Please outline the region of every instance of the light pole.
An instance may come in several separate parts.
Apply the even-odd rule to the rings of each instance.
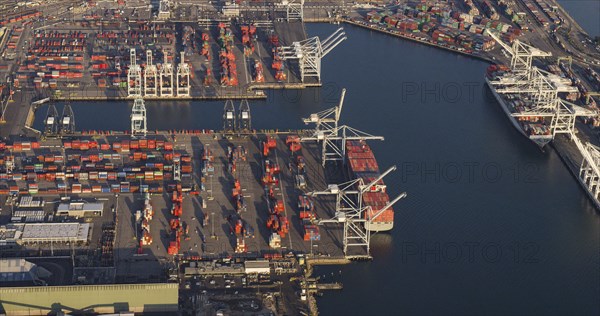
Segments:
[[[217,239],[217,237],[214,232],[214,211],[212,211],[211,214],[211,223],[212,229],[211,229],[212,231],[211,238],[216,239]]]

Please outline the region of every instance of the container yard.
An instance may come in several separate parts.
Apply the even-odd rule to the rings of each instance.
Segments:
[[[436,2],[418,3],[410,3],[399,5],[396,11],[369,11],[362,19],[354,17],[353,22],[362,25],[381,27],[394,34],[414,39],[468,54],[486,56],[485,52],[490,51],[495,45],[494,40],[483,34],[485,29],[492,29],[501,34],[506,41],[510,43],[521,34],[521,30],[509,22],[499,21],[499,17],[491,3],[484,1],[482,6],[487,14],[480,15],[478,9],[471,3],[465,4],[466,8],[472,8],[463,11],[448,3]]]
[[[318,84],[318,82],[301,82],[297,75],[285,68],[275,52],[280,36],[274,29],[260,28],[250,24],[234,25],[221,23],[216,27],[201,27],[190,25],[134,23],[128,26],[126,31],[119,25],[103,25],[100,32],[98,27],[81,22],[76,31],[66,31],[58,28],[33,32],[34,39],[28,48],[25,60],[17,69],[15,83],[24,87],[33,87],[44,95],[59,100],[65,98],[73,100],[116,99],[126,99],[135,83],[129,72],[132,64],[140,64],[140,89],[143,81],[143,91],[146,98],[185,98],[264,97],[260,91],[250,91],[276,85],[298,88]],[[18,41],[19,29],[13,29],[11,35],[14,41]],[[186,65],[187,69],[185,84],[183,80],[181,65]],[[304,40],[300,37],[288,41]],[[9,40],[8,49],[14,46]],[[175,33],[184,35],[176,38]],[[294,27],[303,27],[299,24]]]
[[[63,23],[49,23],[55,16],[43,16],[43,12],[35,10],[24,11],[3,19],[0,23],[3,29],[0,47],[4,61],[0,65],[0,69],[11,75],[14,88],[33,88],[38,98],[49,97],[55,100],[114,100],[131,98],[139,94],[148,99],[239,99],[266,98],[263,89],[278,88],[298,89],[320,86],[320,69],[306,69],[306,58],[320,59],[325,55],[316,51],[283,53],[298,44],[308,41],[303,22],[282,23],[276,18],[281,12],[271,12],[272,20],[261,14],[230,20],[220,12],[207,13],[203,22],[179,22],[149,21],[150,11],[138,8],[112,7],[105,3],[102,7],[96,6],[76,10],[70,6],[69,20],[63,19]],[[309,70],[316,71],[316,76],[303,76]]]
[[[67,103],[60,116],[53,103],[49,107],[42,138],[16,139],[0,142],[0,195],[7,197],[2,201],[0,218],[9,219],[0,223],[0,245],[8,247],[6,254],[10,256],[75,256],[73,277],[83,284],[122,282],[159,282],[187,267],[234,259],[237,265],[260,260],[284,274],[300,274],[310,258],[332,263],[347,263],[349,259],[370,259],[369,240],[370,231],[390,231],[393,226],[393,206],[404,194],[391,202],[382,179],[390,170],[382,174],[367,141],[383,139],[375,136],[365,137],[353,130],[334,142],[346,147],[347,154],[336,162],[322,159],[323,147],[314,139],[322,128],[283,132],[253,130],[250,104],[245,100],[237,106],[229,99],[223,109],[223,130],[156,131],[137,134],[133,123],[131,132],[77,132],[72,111]],[[335,108],[314,114],[304,121],[309,123],[328,122],[330,113],[341,110],[341,105]],[[269,284],[270,278],[258,275],[247,284]],[[341,216],[350,206],[355,207],[357,212]],[[91,280],[90,269],[103,271]],[[336,196],[351,205],[347,206],[336,204]],[[345,233],[350,228],[367,234]],[[234,277],[235,273],[228,270],[225,274]],[[193,275],[205,278],[204,272]]]
[[[168,133],[137,140],[119,140],[128,136],[109,136],[79,137],[68,140],[51,139],[43,141],[1,143],[3,171],[0,175],[0,194],[22,199],[33,195],[48,205],[64,198],[107,201],[98,217],[89,214],[81,215],[99,230],[103,221],[113,215],[119,233],[116,242],[122,246],[139,244],[139,249],[133,253],[127,246],[130,257],[148,252],[160,257],[183,255],[187,257],[216,257],[235,254],[259,256],[286,251],[311,252],[310,242],[326,244],[318,252],[332,256],[344,256],[341,246],[341,227],[317,227],[317,219],[327,219],[333,217],[332,199],[305,195],[311,191],[326,188],[329,183],[343,182],[339,174],[337,180],[327,175],[318,158],[320,151],[316,144],[299,142],[299,136],[259,134],[241,138],[222,139],[221,135],[210,131],[204,133],[176,134],[171,141]],[[378,164],[366,143],[347,144],[353,148],[349,155],[352,175],[368,182],[379,176]],[[381,206],[389,202],[382,180],[370,190],[365,199],[366,205]],[[44,205],[43,222],[54,223],[64,219]],[[381,217],[381,223],[393,224],[393,210],[387,210]],[[3,211],[12,209],[4,205]]]

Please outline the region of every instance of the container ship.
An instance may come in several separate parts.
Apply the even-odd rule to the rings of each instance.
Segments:
[[[530,113],[534,111],[533,106],[533,100],[527,99],[519,94],[506,93],[501,94],[497,92],[497,88],[498,84],[494,84],[494,82],[498,83],[503,82],[515,82],[518,78],[512,76],[508,67],[501,65],[490,65],[486,72],[485,80],[491,91],[505,113],[515,128],[522,134],[541,148],[543,148],[553,139],[549,119],[537,116],[523,116],[522,114]]]
[[[364,212],[365,220],[366,218],[365,227],[368,231],[376,232],[385,231],[389,231],[393,228],[394,220],[394,212],[391,207],[386,210],[375,218],[371,219],[373,217],[391,201],[386,191],[386,186],[382,179],[363,194],[362,206],[371,206],[371,210]],[[345,143],[348,173],[351,178],[355,179],[362,178],[362,183],[365,185],[369,184],[380,176],[380,170],[376,159],[369,145],[364,141],[349,141]],[[365,189],[363,187],[356,189]]]

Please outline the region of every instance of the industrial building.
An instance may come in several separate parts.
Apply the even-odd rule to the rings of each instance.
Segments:
[[[8,259],[0,259],[0,287],[13,286],[22,286],[45,285],[45,283],[42,279],[50,276],[50,272],[32,263],[20,258],[12,258]]]
[[[270,274],[270,266],[269,261],[265,260],[258,260],[254,261],[245,261],[244,265],[245,267],[245,273],[248,274]]]
[[[195,275],[240,275],[244,274],[245,270],[243,264],[234,264],[228,265],[222,264],[212,261],[211,262],[205,261],[200,261],[198,262],[190,262],[189,266],[184,268],[184,272],[186,276]]]
[[[89,235],[91,228],[90,223],[35,223],[31,224],[24,224],[22,227],[22,234],[20,240],[23,243],[38,242],[84,242],[88,241]]]
[[[228,264],[215,261],[206,261],[190,262],[188,266],[183,269],[186,276],[197,275],[231,275],[254,274],[270,274],[270,264],[268,260],[247,260],[242,264],[234,263]]]
[[[69,203],[63,203],[59,205],[56,215],[59,216],[83,217],[89,215],[101,216],[103,211],[104,205],[103,203],[96,203],[74,202]]]
[[[160,315],[167,315],[176,313],[178,308],[178,284],[172,283],[158,283],[156,284],[137,284],[103,285],[59,286],[31,287],[18,287],[0,288],[0,313],[4,312],[9,315],[39,315],[56,314],[60,312],[80,314],[85,313],[117,313],[124,312],[147,313],[156,313]]]

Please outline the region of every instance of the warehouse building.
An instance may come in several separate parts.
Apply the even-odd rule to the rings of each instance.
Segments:
[[[83,217],[87,215],[102,216],[104,205],[103,203],[96,203],[74,202],[69,203],[63,203],[59,205],[56,215],[60,216]]]
[[[20,239],[22,243],[41,242],[87,242],[90,234],[91,227],[89,223],[29,223],[23,225],[22,235]]]
[[[269,261],[265,260],[257,260],[253,261],[245,261],[244,266],[245,264],[245,273],[248,274],[270,274],[270,266]]]
[[[197,275],[244,275],[244,266],[241,264],[226,264],[218,263],[214,261],[199,261],[197,262],[190,262],[188,266],[184,268],[184,273],[186,276]]]
[[[0,288],[0,313],[5,313],[9,315],[42,315],[64,313],[80,314],[133,312],[138,313],[155,313],[159,315],[176,315],[178,308],[178,283],[157,283],[155,284],[135,284],[101,285],[57,286],[29,287],[14,287]]]

